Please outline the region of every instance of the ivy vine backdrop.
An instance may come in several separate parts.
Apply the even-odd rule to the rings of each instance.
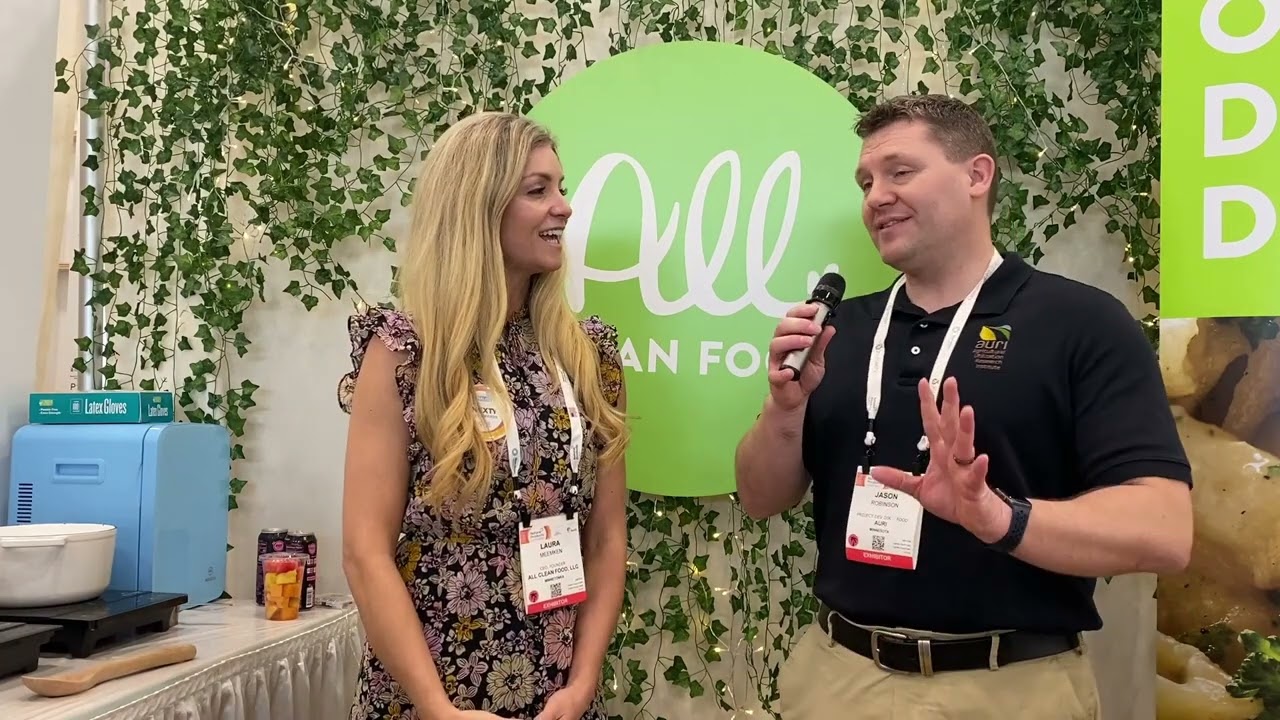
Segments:
[[[87,164],[101,172],[104,184],[83,190],[85,212],[102,217],[101,259],[77,255],[74,269],[95,279],[99,328],[76,342],[100,356],[100,388],[173,389],[186,420],[224,423],[233,434],[236,473],[246,469],[258,387],[237,362],[254,352],[251,317],[269,295],[284,292],[310,311],[323,302],[385,301],[384,288],[362,294],[344,260],[360,242],[393,256],[418,161],[437,134],[460,116],[480,108],[526,111],[553,86],[597,59],[648,43],[696,39],[740,43],[775,53],[809,69],[861,108],[885,95],[927,90],[964,96],[993,120],[1005,174],[996,227],[1001,244],[1037,261],[1044,243],[1089,217],[1131,279],[1141,308],[1157,302],[1158,206],[1152,188],[1158,173],[1160,1],[1156,0],[727,0],[427,1],[111,0],[103,24],[87,28],[98,55],[66,58],[57,67],[59,91],[80,93],[84,112],[105,124]],[[632,495],[628,514],[632,543],[624,616],[604,682],[616,717],[713,717],[716,705],[729,717],[772,713],[778,668],[797,635],[812,619],[813,530],[808,508],[762,523],[746,518],[732,497],[696,500]],[[241,475],[230,482],[231,508],[247,484],[258,479]],[[688,711],[673,709],[672,692],[691,698]]]

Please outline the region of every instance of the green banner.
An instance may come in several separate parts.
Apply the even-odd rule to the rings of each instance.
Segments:
[[[631,489],[667,496],[706,496],[733,492],[733,449],[760,409],[767,390],[766,349],[779,318],[793,305],[806,300],[819,275],[838,270],[848,281],[846,296],[881,288],[892,280],[865,233],[860,217],[861,196],[853,177],[861,145],[853,129],[857,112],[841,94],[804,69],[780,57],[729,43],[679,42],[644,47],[606,59],[573,76],[542,100],[530,114],[557,134],[574,211],[564,238],[573,273],[568,292],[575,311],[599,314],[619,327],[634,434],[627,470]]]
[[[1280,291],[1276,284],[1276,271],[1280,266],[1280,242],[1275,239],[1280,196],[1280,137],[1276,135],[1280,74],[1280,2],[1273,0],[1168,0],[1163,7],[1162,167],[1161,172],[1161,314],[1166,317],[1262,316],[1280,314]]]

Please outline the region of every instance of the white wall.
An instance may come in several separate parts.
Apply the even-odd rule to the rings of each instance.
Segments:
[[[44,275],[41,271],[45,245],[44,233],[50,158],[55,52],[58,27],[58,3],[47,0],[5,0],[0,3],[0,99],[7,109],[0,115],[0,138],[4,138],[0,181],[0,277],[0,393],[0,495],[0,525],[7,519],[10,444],[13,432],[26,423],[28,394],[34,390],[40,315],[38,311],[44,290]]]
[[[241,597],[252,593],[256,533],[263,527],[286,527],[316,532],[318,539],[318,591],[347,593],[340,560],[341,502],[347,421],[337,404],[336,388],[340,376],[351,369],[346,318],[355,311],[351,299],[322,303],[309,313],[293,296],[268,292],[266,302],[249,315],[246,332],[254,341],[256,350],[237,362],[237,374],[262,386],[255,395],[258,406],[251,414],[244,443],[249,460],[236,464],[239,477],[248,481],[239,499],[240,508],[231,514],[231,551],[228,562],[228,591]],[[352,274],[369,304],[389,299],[386,294],[391,278],[389,254],[370,250],[353,241],[334,254]],[[268,277],[269,287],[280,288],[288,282],[283,272]],[[394,221],[403,228],[402,216]]]

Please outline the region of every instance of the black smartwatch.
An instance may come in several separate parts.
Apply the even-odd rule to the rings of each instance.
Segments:
[[[999,552],[1006,553],[1012,552],[1020,545],[1027,527],[1031,510],[1031,504],[1025,500],[1012,497],[999,488],[992,488],[995,494],[1011,508],[1011,518],[1009,527],[1006,533],[1001,539],[989,544],[988,547]]]

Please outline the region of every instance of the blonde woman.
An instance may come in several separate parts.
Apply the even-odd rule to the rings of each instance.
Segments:
[[[625,571],[625,395],[615,329],[596,318],[577,320],[563,296],[562,232],[570,215],[555,143],[545,130],[518,115],[483,113],[462,120],[442,135],[430,153],[417,184],[411,235],[399,273],[401,311],[375,309],[350,319],[353,368],[339,383],[339,405],[351,415],[346,461],[344,501],[344,567],[368,637],[351,719],[481,720],[604,720],[598,689],[603,661],[620,613]]]

